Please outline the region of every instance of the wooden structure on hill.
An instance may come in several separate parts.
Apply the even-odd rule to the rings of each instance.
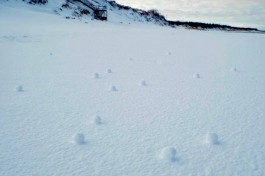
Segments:
[[[87,0],[76,0],[78,1],[93,11],[94,18],[98,20],[107,20],[107,8],[106,6],[96,5],[95,5]]]

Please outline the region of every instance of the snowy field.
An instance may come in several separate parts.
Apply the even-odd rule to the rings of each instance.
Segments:
[[[68,20],[50,13],[8,7],[1,5],[0,10],[0,176],[150,176],[265,176],[265,35],[244,33],[208,32],[161,27],[149,24],[122,24],[91,21],[86,24],[77,20]]]

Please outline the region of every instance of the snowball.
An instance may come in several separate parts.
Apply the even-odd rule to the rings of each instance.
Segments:
[[[114,86],[112,86],[110,90],[114,92],[118,91],[116,87]]]
[[[79,145],[85,144],[85,139],[84,134],[80,133],[78,133],[74,135],[73,138],[74,142]]]
[[[24,91],[23,86],[21,85],[19,85],[16,89],[17,92],[21,92]]]
[[[133,61],[133,58],[131,57],[128,59],[131,61]]]
[[[147,84],[145,80],[142,80],[141,83],[142,86],[147,86]]]
[[[168,52],[168,55],[171,55],[171,52]]]
[[[160,158],[167,161],[172,161],[170,162],[175,161],[177,160],[176,153],[176,149],[173,147],[166,147],[162,149],[160,153]]]
[[[102,124],[102,122],[101,117],[96,115],[96,116],[93,117],[93,121],[91,121],[95,124]]]
[[[94,78],[97,79],[99,78],[99,74],[98,73],[94,73]]]
[[[207,135],[206,133],[205,140],[206,145],[207,144],[214,145],[219,144],[218,137],[219,136],[215,133],[208,133]]]
[[[107,73],[112,73],[112,70],[111,69],[107,69]]]
[[[194,74],[193,77],[193,78],[197,78],[197,79],[201,78],[200,74],[196,73],[198,74]]]
[[[232,72],[237,72],[238,71],[236,67],[234,67],[230,69]]]

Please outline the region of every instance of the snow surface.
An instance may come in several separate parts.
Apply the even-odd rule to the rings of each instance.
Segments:
[[[69,20],[45,11],[40,12],[36,9],[22,8],[6,4],[1,1],[0,7],[0,176],[7,176],[54,175],[101,176],[174,176],[197,175],[225,176],[229,175],[248,176],[265,176],[265,60],[265,35],[257,34],[194,31],[161,27],[148,24],[138,24],[130,25],[92,21],[87,24],[76,20]],[[101,126],[90,123],[95,114],[105,120]],[[144,79],[148,85],[144,88],[138,84]],[[218,141],[218,145],[210,145],[204,142],[207,135],[207,140],[214,144]],[[108,90],[114,86],[119,90],[114,93]],[[200,79],[193,79],[195,73],[202,75]],[[100,80],[93,77],[96,72],[100,75]],[[14,91],[21,85],[22,91]],[[110,75],[106,70],[112,70]]]

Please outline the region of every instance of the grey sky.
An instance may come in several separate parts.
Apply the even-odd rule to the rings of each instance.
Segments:
[[[225,24],[240,26],[252,27],[256,27],[261,29],[265,29],[265,0],[115,0],[120,3],[143,9],[157,9],[165,15],[167,19],[174,20],[197,21],[218,23]]]

